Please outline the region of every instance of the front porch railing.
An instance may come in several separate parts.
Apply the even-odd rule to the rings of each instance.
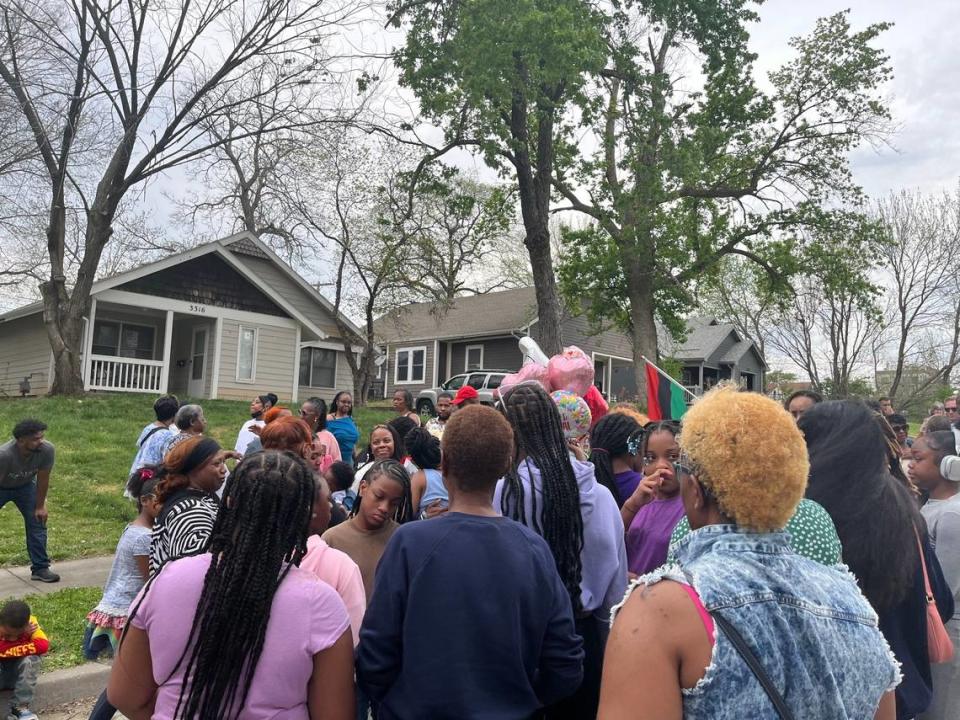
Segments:
[[[132,358],[96,355],[90,355],[88,389],[127,392],[161,392],[163,387],[164,362],[160,360],[147,360]]]

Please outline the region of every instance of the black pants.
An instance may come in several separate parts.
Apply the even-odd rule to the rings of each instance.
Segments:
[[[89,716],[89,720],[111,720],[117,711],[108,701],[106,690],[104,690],[99,697]]]
[[[583,639],[585,656],[584,661],[584,675],[582,683],[574,694],[544,709],[541,717],[545,720],[594,720],[597,716],[606,635],[598,620],[592,615],[575,621],[576,631]]]

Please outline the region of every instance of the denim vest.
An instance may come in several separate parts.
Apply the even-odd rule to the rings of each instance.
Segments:
[[[899,667],[877,626],[877,616],[844,566],[827,567],[793,553],[784,532],[766,534],[745,532],[732,525],[712,525],[691,533],[675,546],[678,564],[665,566],[636,580],[627,593],[639,584],[651,585],[665,578],[693,586],[708,611],[720,611],[742,635],[797,718],[816,718],[820,720],[872,720],[881,696],[900,681]],[[718,626],[711,662],[697,686],[682,691],[684,719],[732,720],[777,718],[777,714],[761,686]]]

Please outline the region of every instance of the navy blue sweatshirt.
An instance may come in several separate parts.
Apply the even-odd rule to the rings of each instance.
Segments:
[[[374,592],[362,623],[357,658],[358,679],[379,708],[380,720],[409,719],[505,720],[529,718],[537,709],[573,693],[582,681],[583,643],[575,631],[570,601],[546,541],[524,526],[506,518],[449,513],[437,518],[405,524],[394,533],[378,565]]]

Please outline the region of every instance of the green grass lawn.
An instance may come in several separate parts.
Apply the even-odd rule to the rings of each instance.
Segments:
[[[43,660],[43,672],[84,664],[85,660],[81,651],[86,615],[99,602],[101,595],[101,588],[69,588],[47,595],[32,595],[24,598],[50,640],[50,650]]]
[[[48,504],[48,551],[53,561],[112,553],[124,525],[134,517],[134,507],[121,495],[135,451],[135,442],[143,426],[153,419],[153,396],[126,394],[92,394],[81,398],[33,398],[0,400],[0,438],[11,439],[13,426],[21,419],[34,416],[48,425],[47,437],[56,447],[56,463],[52,473]],[[249,417],[249,402],[206,400],[200,401],[208,422],[208,434],[226,447],[233,448],[239,428]],[[22,518],[11,502],[0,513],[0,565],[28,565]],[[392,417],[393,412],[386,407],[357,408],[355,415],[364,443],[369,427]]]

